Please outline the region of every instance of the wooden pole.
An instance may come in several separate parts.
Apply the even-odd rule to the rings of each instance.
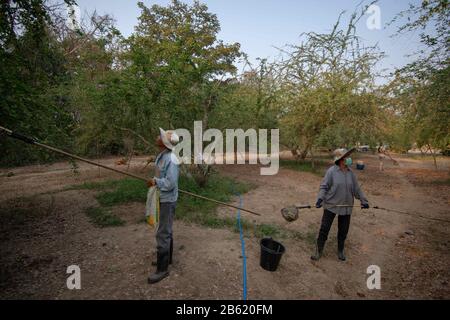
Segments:
[[[54,147],[38,142],[33,139],[14,132],[11,130],[0,126],[0,130],[4,131],[9,136],[23,141],[27,143],[33,144],[54,152],[59,153],[86,163],[119,173],[125,175],[141,180],[146,182],[148,179],[144,177],[128,172],[113,168],[91,160],[75,155]],[[178,189],[179,192],[190,196],[198,198],[203,200],[213,202],[225,206],[240,210],[256,215],[260,216],[261,214],[251,210],[232,205],[227,203],[203,196],[184,190]]]

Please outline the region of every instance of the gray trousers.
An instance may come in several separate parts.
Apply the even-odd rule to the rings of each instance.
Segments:
[[[170,244],[172,240],[172,232],[173,222],[175,214],[176,202],[165,202],[160,204],[160,215],[159,224],[156,236],[157,247],[157,251],[162,254],[165,253],[169,253],[170,248]]]

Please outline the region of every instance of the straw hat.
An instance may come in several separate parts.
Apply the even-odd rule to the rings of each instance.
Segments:
[[[335,164],[338,164],[339,160],[340,160],[347,157],[353,152],[355,151],[355,148],[350,148],[352,149],[348,150],[344,148],[339,148],[341,149],[336,149],[334,152],[334,160]]]
[[[168,130],[166,131],[161,128],[159,128],[160,132],[160,136],[163,143],[168,149],[172,150],[179,141],[179,137],[176,133],[176,132],[172,130]]]

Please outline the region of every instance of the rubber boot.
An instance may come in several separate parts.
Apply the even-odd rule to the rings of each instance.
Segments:
[[[344,243],[346,242],[342,241],[338,241],[338,259],[342,261],[346,261],[346,257],[344,253]]]
[[[172,238],[170,244],[169,258],[169,262],[170,266],[172,264],[173,248],[173,240]]]
[[[169,265],[169,252],[159,253],[158,251],[157,256],[157,269],[156,273],[150,275],[148,279],[148,283],[151,284],[157,283],[169,275],[168,267]]]
[[[170,245],[169,261],[170,266],[172,264],[173,248],[173,240],[172,238]],[[151,264],[153,266],[157,266],[157,261],[152,261]]]
[[[324,246],[325,243],[323,242],[317,241],[316,245],[316,249],[314,254],[311,256],[311,260],[312,260],[316,261],[320,259],[322,255]]]

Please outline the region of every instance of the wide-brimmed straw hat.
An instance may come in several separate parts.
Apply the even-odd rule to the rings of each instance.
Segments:
[[[172,150],[179,141],[179,137],[176,133],[176,132],[172,130],[168,130],[166,131],[161,128],[159,128],[160,132],[160,136],[163,143],[168,149]]]
[[[348,150],[344,148],[339,148],[341,149],[336,149],[334,152],[334,163],[337,164],[342,159],[348,157],[351,153],[355,151],[355,148],[350,148],[352,149]]]

